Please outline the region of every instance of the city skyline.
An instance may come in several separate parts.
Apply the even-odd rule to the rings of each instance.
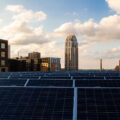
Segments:
[[[114,68],[118,62],[120,56],[119,51],[120,53],[120,38],[119,34],[120,28],[120,0],[116,0],[114,3],[114,0],[76,0],[76,3],[72,0],[63,0],[59,1],[53,0],[50,3],[46,1],[44,2],[41,0],[35,0],[37,1],[30,0],[29,3],[26,1],[16,0],[18,1],[12,0],[5,0],[7,1],[0,0],[1,5],[0,16],[0,28],[1,26],[0,34],[0,38],[8,40],[11,46],[11,56],[14,57],[18,55],[18,51],[20,54],[20,56],[26,56],[27,53],[35,51],[41,53],[43,57],[57,57],[61,58],[62,62],[62,67],[64,67],[64,47],[66,36],[70,34],[76,34],[78,39],[79,47],[79,69],[99,69],[99,59],[102,58],[103,60],[103,68],[108,69]]]

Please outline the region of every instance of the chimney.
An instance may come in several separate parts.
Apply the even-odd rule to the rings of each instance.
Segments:
[[[102,71],[102,59],[100,59],[100,71]]]
[[[119,61],[119,72],[120,70],[120,59]]]

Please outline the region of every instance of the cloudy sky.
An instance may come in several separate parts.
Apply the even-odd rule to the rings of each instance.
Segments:
[[[68,34],[75,34],[78,40],[79,44],[79,69],[99,69],[99,59],[102,58],[103,62],[104,68],[108,69],[113,68],[117,65],[120,58],[120,0],[0,0],[0,39],[7,39],[11,47],[11,57],[15,57],[18,56],[18,51],[20,54],[20,56],[27,56],[28,53],[34,51],[41,52],[42,57],[60,57],[61,59],[62,67],[64,67],[64,58],[65,40]]]

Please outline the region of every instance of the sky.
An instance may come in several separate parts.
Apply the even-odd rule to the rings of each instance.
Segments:
[[[0,39],[4,39],[8,40],[11,47],[11,57],[17,57],[19,52],[19,56],[26,56],[30,52],[40,52],[42,57],[57,57],[61,58],[62,67],[64,67],[65,42],[66,38],[69,34],[75,34],[77,38],[79,45],[79,69],[99,69],[99,59],[103,58],[103,68],[108,69],[113,69],[117,65],[120,58],[120,0],[0,0]]]

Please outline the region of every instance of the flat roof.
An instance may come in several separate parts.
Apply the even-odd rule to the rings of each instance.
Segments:
[[[0,39],[0,41],[4,42],[8,42],[8,40]]]

